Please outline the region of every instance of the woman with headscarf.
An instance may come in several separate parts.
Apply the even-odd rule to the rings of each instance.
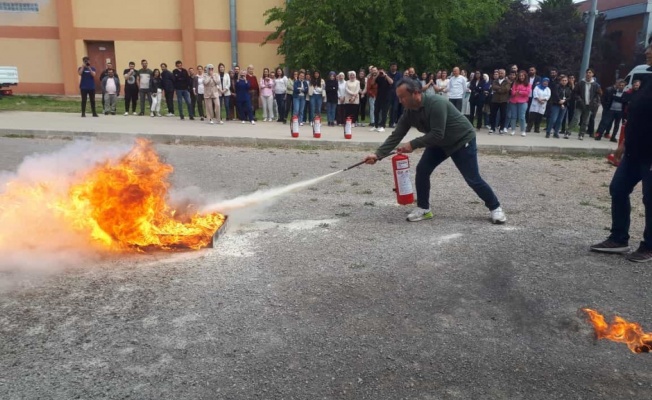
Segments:
[[[221,96],[220,87],[221,87],[220,76],[214,73],[214,67],[211,63],[206,66],[206,73],[201,76],[202,84],[202,94],[201,98],[205,103],[206,114],[209,119],[209,124],[214,124],[213,120],[219,120],[222,124],[220,113],[221,108],[220,105],[220,94]],[[197,87],[197,82],[195,82],[195,87]]]
[[[346,81],[345,88],[346,93],[345,96],[345,117],[351,117],[353,125],[357,125],[357,121],[359,109],[360,95],[361,90],[360,87],[360,83],[357,79],[355,71],[349,71],[348,74],[349,79],[350,80]]]
[[[346,88],[346,84],[344,72],[340,72],[337,76],[338,90],[338,96],[337,119],[337,125],[343,125],[345,121],[345,110]]]
[[[530,116],[527,128],[527,132],[531,132],[532,125],[534,125],[534,132],[539,134],[541,121],[546,109],[547,103],[551,96],[551,92],[548,87],[550,79],[546,77],[541,80],[541,82],[534,88],[530,110]]]

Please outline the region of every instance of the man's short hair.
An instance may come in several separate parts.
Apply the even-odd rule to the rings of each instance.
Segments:
[[[146,59],[142,59],[141,61],[141,65],[143,62],[147,62],[147,60]]]
[[[135,65],[135,62],[131,61],[130,60],[129,65]]]
[[[392,66],[397,66],[397,63],[395,62],[390,62],[389,66],[391,67]]]
[[[167,64],[165,63],[161,63],[160,66],[162,67],[166,67],[167,69]]]
[[[623,79],[618,79],[616,82],[616,84],[626,84],[626,81]]]
[[[417,93],[421,93],[421,86],[419,82],[415,80],[411,79],[401,79],[398,84],[397,88],[405,85],[405,89],[411,94]]]
[[[587,74],[589,71],[593,73],[594,75],[595,73],[595,72],[593,68],[587,68],[586,70]]]
[[[181,60],[177,60],[175,63],[175,65],[182,64],[182,61]]]

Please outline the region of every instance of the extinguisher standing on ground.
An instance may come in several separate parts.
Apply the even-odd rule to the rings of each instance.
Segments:
[[[321,136],[321,117],[318,115],[316,115],[313,122],[313,137],[316,138],[320,138]]]
[[[414,201],[414,194],[411,181],[409,158],[406,154],[398,154],[392,157],[392,166],[397,200],[398,204],[405,205],[412,204]]]
[[[352,137],[352,118],[349,116],[348,116],[345,121],[344,128],[344,135],[345,139],[351,139]]]
[[[299,121],[298,116],[294,115],[292,118],[291,123],[291,135],[294,139],[295,138],[299,137]]]

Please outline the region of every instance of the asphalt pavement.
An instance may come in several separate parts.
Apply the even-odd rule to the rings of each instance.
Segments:
[[[433,220],[416,223],[405,222],[407,208],[395,204],[390,163],[359,167],[282,198],[264,208],[241,210],[230,215],[231,224],[215,248],[195,252],[134,254],[79,258],[65,268],[41,264],[36,271],[3,270],[0,280],[0,399],[12,399],[581,399],[652,399],[652,383],[648,354],[633,354],[622,344],[596,340],[580,308],[591,307],[612,316],[617,313],[652,331],[650,286],[652,277],[651,267],[587,251],[589,245],[606,237],[610,221],[608,183],[614,170],[601,157],[480,155],[481,172],[500,198],[508,218],[506,225],[491,225],[488,210],[465,184],[452,162],[442,164],[432,176]],[[339,150],[168,145],[158,144],[159,152],[175,167],[173,182],[175,190],[191,187],[197,199],[228,198],[313,178],[348,166],[363,158],[363,151]],[[56,151],[70,142],[59,140],[0,138],[0,171],[15,171],[25,156]],[[61,124],[92,124],[108,128],[134,121],[161,131],[174,124],[193,134],[226,127],[164,119],[120,117],[81,121],[65,115]],[[642,236],[642,210],[639,187],[633,196],[632,245]],[[256,130],[287,134],[274,124],[237,127],[239,135]],[[536,138],[504,137],[490,140],[522,142]],[[43,250],[37,243],[23,256],[31,258]],[[24,226],[26,230],[44,231],[45,226]]]

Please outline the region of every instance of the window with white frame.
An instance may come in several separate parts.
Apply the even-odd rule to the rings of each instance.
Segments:
[[[0,12],[26,13],[35,13],[39,12],[39,7],[38,3],[33,3],[11,2],[0,2]]]

